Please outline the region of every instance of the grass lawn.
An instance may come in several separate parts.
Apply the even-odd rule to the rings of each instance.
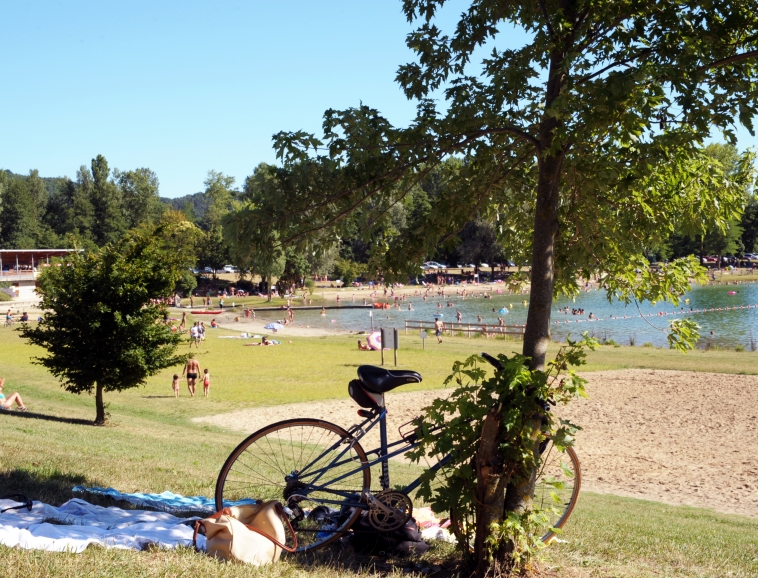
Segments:
[[[343,398],[359,364],[379,362],[379,354],[356,351],[354,337],[286,338],[280,347],[243,347],[243,340],[217,338],[232,332],[211,331],[197,354],[201,367],[210,367],[212,377],[211,398],[189,398],[185,388],[179,401],[173,398],[170,376],[182,368],[166,370],[143,386],[123,393],[106,393],[112,424],[99,429],[86,424],[94,418],[94,399],[67,393],[42,368],[29,362],[40,351],[24,343],[13,330],[0,330],[0,375],[6,377],[6,394],[19,390],[35,415],[0,413],[0,494],[19,490],[36,499],[59,504],[71,497],[73,484],[111,486],[123,491],[172,491],[187,495],[212,495],[222,462],[243,436],[191,422],[190,418],[242,408],[314,400]],[[618,497],[584,494],[564,537],[568,542],[548,549],[547,566],[584,572],[592,576],[758,576],[758,521]],[[324,551],[317,559],[301,557],[278,566],[276,571],[223,566],[188,551],[123,552],[92,548],[79,556],[0,548],[0,566],[11,576],[176,576],[194,573],[211,576],[264,575],[333,577],[351,575],[370,561]],[[686,355],[660,349],[603,346],[591,355],[588,370],[638,367],[756,374],[753,353],[726,351],[692,352]],[[442,345],[428,343],[424,352],[419,339],[408,335],[398,356],[402,367],[420,370],[425,381],[415,388],[440,388],[454,360],[484,350],[493,353],[519,350],[519,343],[477,339],[446,339]]]

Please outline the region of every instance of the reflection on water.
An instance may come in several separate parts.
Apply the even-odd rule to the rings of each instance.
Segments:
[[[633,341],[637,346],[649,342],[657,346],[667,344],[665,331],[671,320],[683,317],[694,319],[701,327],[700,348],[709,342],[714,345],[733,347],[740,344],[749,349],[752,336],[758,337],[758,283],[742,283],[738,285],[720,285],[695,287],[682,299],[679,308],[667,303],[641,303],[638,309],[634,303],[627,305],[617,301],[609,303],[603,291],[594,290],[583,292],[574,300],[559,298],[555,301],[552,315],[551,328],[555,339],[563,339],[570,333],[575,336],[587,331],[599,338],[613,339],[620,344],[626,345]],[[524,324],[526,320],[528,296],[500,294],[496,285],[487,286],[492,298],[472,297],[464,299],[455,294],[455,287],[446,287],[445,297],[431,296],[425,303],[420,296],[407,295],[405,301],[400,301],[400,309],[380,310],[358,309],[328,310],[323,317],[318,310],[296,312],[296,325],[327,329],[370,331],[373,322],[374,328],[387,327],[405,328],[405,320],[434,321],[434,314],[442,314],[442,321],[455,322],[457,310],[461,312],[463,323],[478,324],[480,315],[484,324],[497,325],[499,316],[509,325]],[[364,296],[371,304],[367,291],[345,289],[341,294],[342,305],[362,304]],[[282,319],[284,311],[258,311],[257,318],[265,320]],[[584,315],[571,315],[571,308],[584,310]],[[474,293],[484,294],[485,285],[478,289],[467,288]],[[506,315],[498,312],[503,306],[509,311]],[[568,314],[559,311],[566,307],[570,308]],[[598,321],[589,321],[590,312]],[[407,310],[410,303],[414,310]],[[446,306],[451,301],[454,307]]]

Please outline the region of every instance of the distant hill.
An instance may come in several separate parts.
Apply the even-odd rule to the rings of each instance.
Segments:
[[[60,177],[40,177],[44,184],[48,194],[54,194],[57,190],[58,184],[61,179]],[[12,178],[22,180],[26,180],[28,177],[28,175],[22,175],[14,173],[11,171],[6,169],[5,172]]]
[[[202,220],[208,208],[208,200],[202,192],[186,195],[181,197],[173,198],[160,197],[160,201],[165,204],[174,209],[184,211],[187,205],[191,206],[194,214],[195,221],[198,222]]]

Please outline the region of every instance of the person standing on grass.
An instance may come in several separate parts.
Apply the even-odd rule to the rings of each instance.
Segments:
[[[194,354],[190,354],[184,368],[182,376],[186,373],[188,389],[192,397],[195,397],[196,380],[200,370],[198,361],[194,358]]]
[[[209,393],[210,381],[210,376],[209,369],[205,367],[204,372],[203,383],[204,393],[204,397],[208,397]]]
[[[19,394],[16,391],[7,398],[5,396],[3,393],[4,382],[4,378],[0,378],[0,410],[10,410],[14,402],[16,403],[18,411],[24,412],[28,410]]]
[[[191,350],[193,342],[196,346],[196,348],[199,348],[199,332],[198,323],[196,322],[190,329],[190,344],[189,346]]]
[[[434,321],[435,334],[438,340],[438,343],[442,343],[442,332],[444,328],[444,324],[439,317]]]
[[[175,398],[177,398],[178,400],[180,387],[179,382],[179,376],[178,374],[174,374],[172,384],[172,388],[174,392]]]

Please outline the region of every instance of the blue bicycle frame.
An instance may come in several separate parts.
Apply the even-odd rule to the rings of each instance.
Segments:
[[[331,485],[380,463],[382,472],[379,479],[382,490],[390,489],[389,459],[417,447],[420,443],[415,434],[409,436],[388,444],[386,419],[387,409],[381,408],[371,413],[363,422],[348,429],[351,438],[338,441],[326,449],[293,475],[299,481],[308,485],[297,493],[304,496],[316,491],[327,492],[345,498],[341,500],[317,499],[321,503],[366,509],[369,505],[357,498],[354,492],[334,489]],[[355,444],[378,424],[381,442],[379,447],[365,452],[366,456],[376,455],[376,458],[337,477],[318,482],[332,469],[354,461],[352,457],[345,457]],[[341,444],[346,444],[346,448],[327,464],[311,470],[325,455],[338,449]],[[400,490],[407,494],[416,489],[421,483],[420,476]],[[446,464],[452,457],[447,455],[429,469],[435,471]]]

